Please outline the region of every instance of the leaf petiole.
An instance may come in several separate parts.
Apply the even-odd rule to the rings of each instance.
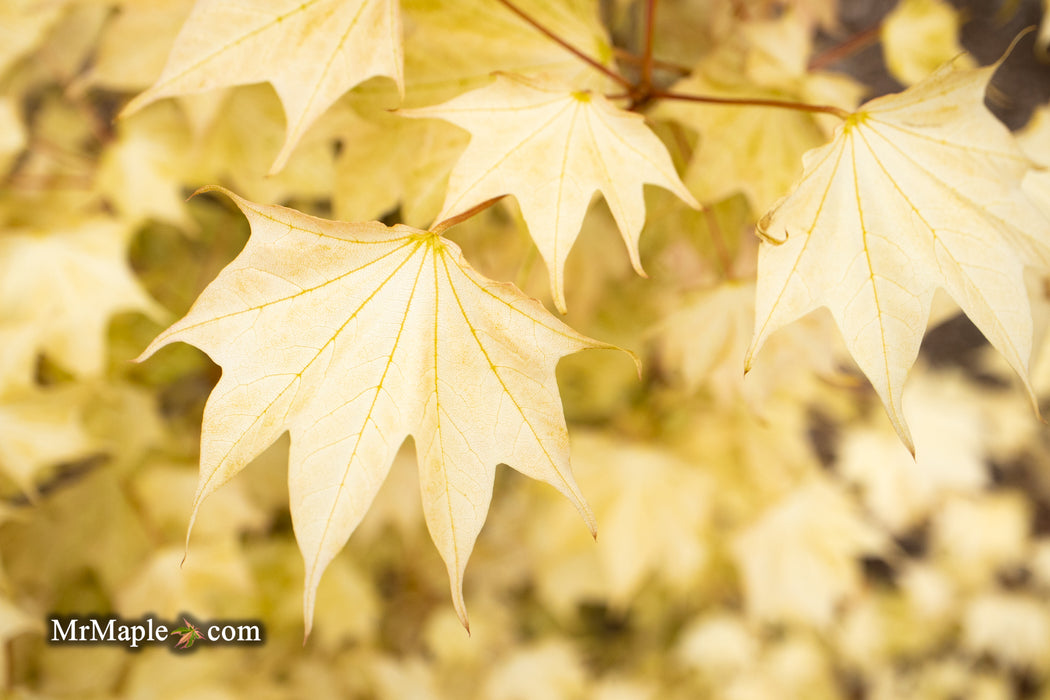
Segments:
[[[685,94],[668,91],[655,91],[650,95],[650,99],[665,99],[686,101],[717,105],[766,107],[786,109],[806,112],[830,114],[844,120],[851,116],[849,111],[830,105],[817,105],[800,102],[761,98],[735,98]]]

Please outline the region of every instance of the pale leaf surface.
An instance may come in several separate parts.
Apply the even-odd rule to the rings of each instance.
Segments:
[[[304,605],[309,630],[319,576],[357,526],[382,483],[404,438],[413,435],[418,457],[424,513],[430,532],[448,568],[456,611],[466,621],[462,595],[462,574],[489,507],[496,465],[502,462],[556,487],[573,501],[593,532],[595,523],[569,470],[568,438],[553,372],[559,358],[580,349],[610,347],[576,333],[511,286],[486,280],[466,264],[457,246],[432,233],[403,226],[325,221],[280,207],[254,204],[228,193],[248,217],[253,233],[244,251],[206,289],[187,315],[153,341],[144,356],[173,341],[185,341],[206,351],[224,370],[205,408],[201,453],[201,475],[193,509],[287,430],[291,436],[289,487],[293,526],[306,562]]]
[[[496,196],[515,195],[531,234],[550,271],[552,294],[559,310],[565,311],[563,269],[569,252],[578,235],[593,194],[600,190],[613,214],[636,270],[643,275],[637,243],[645,220],[643,184],[655,184],[672,191],[691,206],[700,207],[678,177],[666,148],[638,115],[617,108],[600,95],[500,76],[490,85],[432,107],[401,111],[407,117],[444,119],[471,132],[471,140],[450,176],[449,188],[438,220],[452,217]]]
[[[1006,129],[983,106],[984,92],[995,66],[966,72],[945,65],[928,79],[902,93],[872,100],[848,118],[830,144],[805,154],[803,175],[793,191],[759,222],[766,242],[760,246],[755,331],[747,364],[773,331],[821,306],[829,308],[844,337],[848,349],[881,398],[900,437],[911,448],[913,443],[902,411],[902,388],[917,354],[930,313],[934,291],[944,288],[1032,390],[1027,377],[1032,341],[1032,319],[1022,272],[1025,266],[1050,263],[1050,224],[1020,188],[1029,164]]]
[[[272,167],[272,173],[280,170],[305,130],[345,92],[374,75],[391,77],[401,88],[403,81],[400,10],[397,0],[259,0],[247,4],[233,0],[198,0],[180,33],[158,81],[128,104],[123,113],[128,115],[158,99],[235,85],[270,82],[280,97],[287,119],[285,142]]]

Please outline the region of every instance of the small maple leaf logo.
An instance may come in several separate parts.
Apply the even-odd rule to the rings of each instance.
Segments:
[[[190,649],[196,641],[203,639],[203,636],[198,627],[183,617],[184,626],[176,629],[171,632],[169,636],[181,635],[179,640],[174,647],[177,649]]]

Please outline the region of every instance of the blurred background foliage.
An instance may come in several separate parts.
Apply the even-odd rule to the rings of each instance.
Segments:
[[[567,357],[557,371],[572,439],[574,472],[599,521],[597,543],[555,491],[504,468],[465,582],[472,634],[463,631],[449,601],[446,573],[423,524],[412,448],[403,449],[375,504],[321,583],[314,633],[302,644],[302,565],[288,516],[285,438],[204,504],[181,568],[204,403],[220,372],[203,353],[181,344],[141,364],[132,361],[158,331],[181,314],[247,240],[248,225],[227,200],[207,195],[183,201],[199,185],[222,182],[244,196],[322,215],[427,224],[439,206],[449,170],[466,137],[444,124],[398,120],[385,112],[376,80],[346,97],[310,132],[280,175],[265,175],[283,139],[282,109],[269,85],[161,102],[123,121],[115,113],[157,75],[190,0],[4,0],[0,7],[0,479],[0,687],[12,698],[596,698],[611,700],[670,698],[1050,698],[1050,434],[1033,416],[1013,375],[954,308],[939,310],[906,397],[919,455],[913,462],[823,316],[786,328],[763,352],[746,382],[740,372],[752,325],[756,219],[793,177],[791,157],[781,168],[760,140],[774,129],[801,152],[823,138],[814,123],[785,126],[783,113],[749,117],[656,104],[648,114],[706,212],[696,213],[665,192],[650,189],[642,255],[650,279],[634,275],[604,204],[593,206],[568,265],[569,324],[582,332],[632,349],[644,359],[642,378],[619,352]],[[659,5],[657,57],[692,70],[698,89],[859,100],[904,87],[961,50],[977,65],[996,60],[1021,28],[1042,21],[1035,1],[666,0]],[[166,647],[50,646],[45,641],[47,615],[151,614],[166,620],[259,619],[268,635],[263,647],[207,646],[179,655]],[[475,267],[549,302],[545,272],[514,204],[505,202],[451,231]],[[1044,36],[1023,38],[997,77],[988,104],[1031,145],[1031,158],[1050,165],[1046,122],[1050,83]],[[569,3],[603,21],[616,48],[638,51],[645,3],[626,0]],[[1046,412],[1050,389],[1050,346],[1038,341],[1033,374]],[[1041,325],[1050,311],[1046,281],[1031,279]],[[430,6],[406,2],[409,18]]]

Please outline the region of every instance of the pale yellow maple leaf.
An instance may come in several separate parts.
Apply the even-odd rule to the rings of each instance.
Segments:
[[[886,17],[881,27],[880,36],[887,67],[893,76],[905,85],[912,85],[922,80],[947,61],[955,59],[958,67],[972,68],[975,64],[972,58],[964,52],[959,40],[959,31],[961,23],[960,13],[944,0],[902,0]]]
[[[93,218],[65,228],[48,231],[17,230],[0,232],[0,324],[18,323],[32,329],[35,347],[68,370],[80,376],[96,374],[102,371],[106,350],[106,329],[111,316],[121,311],[138,311],[161,318],[162,312],[143,290],[133,275],[124,256],[131,231],[127,225],[116,220]]]
[[[436,234],[402,226],[324,221],[283,207],[254,204],[227,192],[249,219],[253,233],[245,249],[204,292],[187,315],[153,341],[142,357],[169,343],[181,340],[202,348],[224,371],[205,408],[201,453],[201,474],[193,509],[287,430],[291,435],[289,487],[293,525],[306,562],[304,609],[309,631],[318,579],[365,514],[405,437],[413,435],[418,456],[424,512],[432,536],[448,567],[455,609],[466,623],[461,584],[466,562],[488,510],[496,464],[506,463],[527,475],[552,484],[573,501],[593,532],[594,522],[568,467],[568,439],[553,372],[559,357],[586,348],[612,347],[574,332],[512,286],[491,282],[471,269],[456,246]]]
[[[287,124],[284,144],[271,167],[272,174],[281,170],[306,129],[344,93],[372,76],[390,76],[403,90],[403,61],[400,12],[398,0],[256,0],[247,5],[235,0],[198,0],[178,37],[158,82],[127,105],[121,115],[126,116],[159,99],[217,88],[268,81],[272,84],[284,106]]]
[[[985,88],[996,66],[960,71],[947,64],[926,80],[904,92],[875,99],[847,118],[831,143],[805,154],[802,180],[761,221],[755,332],[746,365],[776,329],[820,307],[829,307],[850,352],[882,400],[899,435],[911,450],[913,444],[902,410],[902,390],[908,371],[916,359],[936,289],[944,288],[1022,378],[1035,404],[1027,371],[1032,342],[1032,318],[1022,272],[1026,266],[1050,265],[1050,224],[1020,187],[1030,164],[1004,126],[983,106]]]
[[[577,236],[594,192],[601,191],[614,217],[636,270],[644,276],[637,244],[646,215],[642,184],[655,184],[670,190],[695,209],[700,207],[679,179],[666,148],[637,114],[618,109],[601,95],[500,75],[492,84],[436,106],[400,111],[406,117],[444,119],[471,132],[471,140],[452,172],[444,205],[437,220],[453,217],[489,199],[508,194],[515,195],[530,232],[550,271],[552,295],[559,310],[566,312],[563,273],[566,258]]]

